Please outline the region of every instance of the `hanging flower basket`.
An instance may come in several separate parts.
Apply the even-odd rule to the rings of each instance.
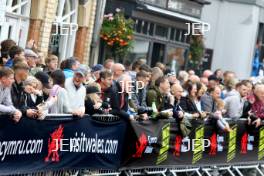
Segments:
[[[101,30],[100,36],[106,46],[106,47],[110,48],[114,57],[121,57],[126,55],[132,47],[133,42],[134,22],[132,19],[126,19],[123,12],[119,9],[116,9],[116,13],[113,15],[112,13],[105,15],[104,14],[104,18]]]

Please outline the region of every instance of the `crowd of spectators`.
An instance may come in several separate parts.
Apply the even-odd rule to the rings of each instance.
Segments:
[[[17,123],[23,118],[45,119],[48,114],[71,114],[77,117],[82,117],[86,114],[103,114],[108,113],[119,116],[127,121],[134,120],[143,120],[169,118],[175,118],[184,136],[188,135],[192,126],[191,120],[198,119],[215,124],[221,129],[227,132],[231,131],[227,119],[236,120],[243,118],[247,119],[249,125],[259,127],[264,117],[264,85],[260,80],[257,84],[252,78],[245,80],[239,80],[234,72],[217,69],[214,73],[210,70],[204,70],[201,76],[196,75],[194,70],[185,71],[181,70],[177,73],[173,72],[169,67],[159,62],[152,68],[146,64],[145,59],[139,59],[130,64],[128,61],[124,66],[122,63],[117,63],[112,59],[106,59],[103,65],[99,64],[91,66],[82,65],[78,60],[78,58],[72,57],[60,61],[57,56],[50,54],[44,59],[42,54],[34,43],[30,41],[25,49],[17,46],[15,42],[11,40],[6,40],[1,43],[0,96],[0,110],[1,114],[9,115],[12,120]]]

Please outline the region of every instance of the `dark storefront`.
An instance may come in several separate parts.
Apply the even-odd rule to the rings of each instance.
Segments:
[[[118,8],[125,12],[126,17],[131,18],[135,21],[135,37],[134,46],[129,55],[123,60],[128,59],[133,61],[139,58],[146,59],[149,65],[154,66],[156,62],[161,62],[169,65],[172,60],[176,60],[177,66],[183,68],[185,65],[189,47],[190,37],[185,35],[188,31],[188,25],[185,23],[201,23],[200,19],[203,5],[208,4],[208,2],[203,0],[108,0],[106,5],[105,14],[112,13]],[[107,50],[101,46],[100,51],[99,62],[102,62],[108,55]]]

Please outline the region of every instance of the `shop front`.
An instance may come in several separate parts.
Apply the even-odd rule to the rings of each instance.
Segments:
[[[145,59],[149,65],[154,66],[158,61],[170,65],[174,59],[178,69],[185,67],[186,60],[190,44],[190,37],[187,35],[188,31],[188,23],[194,23],[192,22],[200,23],[200,17],[202,8],[204,4],[192,1],[171,0],[165,1],[159,0],[125,1],[111,0],[107,2],[105,14],[113,13],[117,7],[122,10],[127,18],[131,18],[135,21],[134,30],[134,40],[133,47],[128,55],[123,60],[129,59],[132,62],[138,58]],[[101,46],[101,53],[99,61],[102,63],[104,59],[108,58],[110,54]]]

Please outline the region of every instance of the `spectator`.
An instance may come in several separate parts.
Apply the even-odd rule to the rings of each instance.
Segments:
[[[197,88],[197,84],[190,81],[187,81],[183,86],[187,92],[187,96],[180,99],[180,105],[182,109],[185,113],[185,115],[188,119],[193,118],[193,119],[198,118],[205,118],[207,114],[201,111],[201,103],[199,99],[198,100]]]
[[[180,72],[179,70],[178,77],[179,82],[180,80],[181,85],[182,85],[187,81],[189,76],[187,72],[183,70],[181,70]]]
[[[219,81],[217,77],[214,75],[210,75],[208,78],[208,88],[214,88],[214,87],[219,85]]]
[[[233,94],[231,94],[226,98],[223,100],[225,101],[226,117],[230,118],[234,120],[237,120],[242,116],[245,99],[248,93],[248,89],[246,84],[245,82],[241,82],[236,85],[236,90],[233,91]]]
[[[50,78],[48,74],[44,72],[37,72],[35,75],[35,76],[41,83],[41,87],[40,85],[42,92],[43,90],[43,98],[45,102],[48,99],[49,95],[52,85]]]
[[[85,113],[90,115],[97,114],[103,114],[104,112],[102,105],[103,103],[101,98],[100,97],[100,90],[95,86],[89,86],[86,88],[86,92],[85,107]],[[106,106],[108,107],[108,103]]]
[[[139,60],[137,60],[133,62],[132,65],[132,72],[131,70],[130,75],[132,80],[136,80],[136,75],[140,70],[139,71],[141,64],[142,66],[143,62]]]
[[[154,67],[152,70],[151,76],[150,87],[156,86],[155,85],[155,83],[157,79],[163,76],[164,76],[164,75],[161,69],[157,67]]]
[[[232,79],[233,79],[237,78],[235,77],[235,73],[231,71],[225,71],[223,75],[223,82],[225,86],[227,82]]]
[[[49,55],[45,60],[46,68],[45,66],[44,72],[45,72],[49,75],[54,71],[58,69],[58,57],[55,55]]]
[[[131,80],[130,76],[126,74],[124,74],[119,78],[118,82],[113,81],[111,82],[111,86],[104,90],[103,97],[103,102],[106,102],[110,104],[112,109],[110,112],[111,114],[120,116],[126,120],[133,120],[134,118],[134,116],[129,114],[128,111],[128,94],[130,90],[129,89],[129,83]],[[111,77],[108,77],[107,84],[110,84],[110,80],[112,79],[112,75]],[[105,74],[109,75],[109,73],[105,72]]]
[[[147,112],[150,112],[150,108],[147,107],[146,102],[147,85],[149,84],[149,78],[147,73],[143,71],[141,71],[137,73],[136,78],[136,82],[134,82],[131,96],[132,108],[133,108],[140,114],[144,114],[142,115],[144,119],[147,119]],[[135,86],[137,86],[141,89],[137,90],[136,89],[137,87]],[[135,85],[136,84],[137,84],[139,85]]]
[[[200,82],[206,86],[208,86],[209,82],[208,83],[208,78],[204,77],[201,77],[200,80]]]
[[[77,58],[73,57],[69,57],[71,58],[66,59],[63,64],[63,71],[65,75],[66,80],[68,78],[72,78],[74,76],[74,72],[78,67],[79,69],[79,61],[78,63]]]
[[[159,62],[158,61],[155,65],[155,67],[156,67],[160,68],[163,73],[165,72],[166,68],[166,67],[163,63]]]
[[[124,73],[125,72],[125,68],[124,65],[123,65],[119,63],[115,63],[112,68],[111,71],[112,69],[113,75],[113,79],[117,81]]]
[[[255,99],[253,103],[250,111],[249,112],[248,124],[253,125],[257,128],[261,125],[261,120],[263,120],[264,118],[264,84],[257,84],[254,89]]]
[[[17,62],[15,66],[14,64],[14,75],[15,81],[12,85],[11,92],[12,97],[12,101],[15,107],[21,111],[23,115],[24,115],[31,118],[37,117],[38,115],[36,108],[33,108],[27,105],[27,103],[28,93],[24,91],[24,87],[23,82],[28,78],[29,68],[27,64],[22,62],[18,63]]]
[[[61,70],[57,70],[53,72],[52,71],[51,75],[53,86],[50,92],[50,96],[48,100],[49,113],[54,114],[65,114],[73,112],[69,104],[69,101],[67,92],[64,87],[65,81],[65,75]],[[53,100],[53,97],[56,98],[54,102]],[[51,102],[53,103],[50,103]]]
[[[37,106],[44,101],[42,92],[39,88],[41,87],[39,86],[40,82],[35,78],[36,77],[30,76],[24,81],[23,82],[23,86],[25,93],[26,98],[25,99],[25,108],[29,109],[29,108],[34,110],[37,111]],[[40,114],[36,114],[36,116],[32,116],[36,118],[39,116],[39,115]]]
[[[84,103],[85,102],[86,90],[84,86],[83,85],[83,81],[84,83],[87,73],[86,69],[80,68],[75,71],[73,78],[68,78],[65,83],[65,89],[67,90],[69,101],[70,99],[69,103],[70,107],[75,111],[75,114],[81,117],[83,116],[85,112],[85,108]]]
[[[214,73],[214,74],[221,83],[222,83],[223,79],[223,73],[221,69],[216,69]]]
[[[30,69],[30,73],[31,75],[35,75],[38,71],[42,71],[43,69],[39,67],[37,67],[36,62],[36,61],[38,57],[38,55],[33,51],[29,49],[26,49],[25,51],[25,55],[27,63]]]
[[[110,92],[113,90],[109,89],[113,86],[116,86],[112,84],[114,84],[113,81],[113,76],[112,72],[108,71],[109,70],[105,70],[101,72],[100,73],[100,77],[97,81],[97,82],[100,86],[101,90],[100,93],[101,91],[101,96],[102,100],[103,100],[107,99],[105,98],[105,94],[103,94],[107,91],[108,93],[108,91]],[[115,88],[117,87],[113,87]]]
[[[190,77],[189,75],[189,79],[192,83],[196,83],[200,82],[200,78],[196,75],[191,75]]]
[[[209,78],[209,76],[213,75],[213,72],[210,70],[206,70],[204,71],[202,76],[208,78]]]
[[[0,113],[3,114],[11,115],[11,118],[16,122],[18,122],[21,118],[22,114],[19,110],[14,107],[12,102],[10,89],[14,81],[14,72],[9,68],[4,68],[0,69],[0,89],[1,87],[0,96]]]
[[[193,75],[196,75],[194,70],[190,70],[188,71],[189,77]]]
[[[163,77],[159,77],[155,82],[155,86],[152,87],[148,90],[146,99],[147,101],[147,106],[153,106],[154,103],[160,113],[161,111],[160,116],[163,117],[167,117],[165,118],[172,116],[172,112],[166,113],[162,113],[162,111],[172,108],[174,100],[172,95],[170,95],[170,85],[168,80],[166,77],[162,76]]]
[[[9,58],[5,65],[7,67],[12,68],[13,66],[13,62],[15,57],[24,57],[24,49],[18,46],[14,46],[10,48],[9,53]]]
[[[220,99],[221,92],[221,88],[219,86],[215,86],[215,87],[208,89],[208,92],[204,94],[201,98],[201,107],[202,111],[210,113],[214,113],[217,109],[216,103],[216,99],[217,101],[219,97]]]
[[[103,65],[99,64],[97,64],[91,68],[91,75],[94,81],[97,81],[100,77],[100,72],[104,69]]]
[[[167,69],[167,71],[166,69],[164,73],[165,75],[168,79],[170,83],[171,87],[172,85],[177,83],[178,85],[179,81],[177,80],[176,73],[172,71],[170,70],[172,69]]]
[[[113,59],[109,58],[110,59],[106,59],[104,62],[104,66],[103,64],[104,68],[105,69],[110,71],[115,62],[114,61]]]
[[[180,129],[183,136],[184,137],[188,136],[190,134],[192,125],[191,124],[188,118],[188,117],[184,116],[186,115],[180,105],[180,102],[182,97],[183,89],[181,85],[179,84],[174,84],[173,86],[172,84],[171,91],[172,93],[175,98],[175,100],[173,108],[173,117],[175,118],[178,125]]]
[[[229,96],[231,96],[236,93],[236,89],[235,88],[237,83],[235,79],[231,79],[227,81],[224,88],[223,93],[223,98],[225,98]]]
[[[1,54],[0,65],[3,66],[5,65],[9,58],[9,52],[10,48],[11,48],[16,45],[16,42],[10,39],[8,39],[1,42]]]

